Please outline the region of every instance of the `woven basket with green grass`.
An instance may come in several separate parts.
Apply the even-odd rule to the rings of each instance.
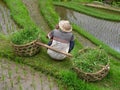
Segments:
[[[108,73],[109,71],[109,58],[105,51],[102,49],[97,48],[95,49],[90,48],[87,48],[80,50],[78,56],[77,54],[73,61],[73,70],[77,73],[80,78],[85,80],[86,81],[95,81],[100,80],[105,77]]]
[[[25,29],[20,31],[13,34],[11,39],[12,41],[12,45],[14,49],[15,54],[19,55],[20,56],[32,56],[38,53],[40,49],[38,45],[36,43],[37,40],[39,35],[39,30],[35,28],[31,29]]]

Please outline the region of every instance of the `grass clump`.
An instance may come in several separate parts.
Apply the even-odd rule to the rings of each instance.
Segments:
[[[18,44],[19,45],[28,43],[34,40],[38,39],[39,33],[40,32],[38,28],[31,28],[33,29],[25,28],[27,29],[20,30],[20,31],[13,34],[11,38],[11,40],[14,44]]]
[[[90,48],[87,48],[82,50],[81,51],[78,55],[77,54],[73,61],[74,67],[76,67],[81,70],[85,72],[94,73],[102,69],[104,65],[105,66],[108,64],[109,60],[107,53],[102,49],[97,49],[99,48],[94,49]]]

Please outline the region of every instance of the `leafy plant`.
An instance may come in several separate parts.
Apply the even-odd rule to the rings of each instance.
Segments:
[[[103,66],[107,65],[109,61],[108,55],[106,53],[103,49],[95,48],[97,49],[88,48],[86,49],[84,49],[77,55],[76,56],[73,60],[74,67],[76,67],[85,72],[98,72],[96,71],[101,70],[102,67],[103,69]]]
[[[32,28],[27,28],[19,31],[19,32],[14,33],[11,38],[11,39],[14,44],[19,44],[17,45],[24,44],[25,44],[37,39],[38,39],[39,33],[40,32],[38,28],[34,27],[35,28],[30,29]]]

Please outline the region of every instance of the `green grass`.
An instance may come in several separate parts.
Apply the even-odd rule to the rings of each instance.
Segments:
[[[111,13],[111,14],[101,11],[100,11],[95,8],[87,7],[81,4],[80,4],[73,2],[66,2],[68,3],[62,2],[54,2],[54,5],[62,6],[67,8],[72,9],[78,12],[86,14],[94,17],[106,20],[114,21],[119,22],[120,20],[120,15],[115,15]]]
[[[84,49],[77,55],[76,56],[73,60],[73,64],[75,68],[76,67],[84,72],[89,72],[87,73],[91,72],[89,73],[94,73],[102,69],[103,67],[101,66],[105,66],[109,63],[109,59],[107,54],[103,49],[97,48],[87,48],[85,49]]]
[[[110,74],[109,72],[108,76],[101,81],[94,83],[88,83],[83,81],[77,77],[76,73],[75,73],[71,70],[72,64],[72,59],[67,58],[63,61],[56,61],[52,59],[47,55],[46,50],[46,49],[41,48],[41,52],[33,57],[19,57],[17,56],[13,53],[9,38],[9,37],[4,36],[0,36],[0,56],[3,57],[9,58],[9,59],[19,63],[23,63],[30,66],[36,70],[41,71],[46,74],[50,74],[51,75],[57,79],[58,79],[62,82],[61,83],[67,86],[67,90],[119,90],[120,87],[119,84],[120,77],[119,79],[120,74],[120,70],[119,72],[120,66],[119,68],[120,62],[118,61],[113,60],[115,59],[111,59],[110,66],[111,64]],[[79,44],[79,42],[75,42],[76,43],[75,48],[72,52],[73,54],[77,53],[77,51],[81,48],[82,48]],[[11,8],[14,8],[18,6],[13,6],[10,4],[15,3],[16,3],[22,0],[15,0],[14,2],[10,2],[10,3],[8,2],[13,0],[7,0],[9,1],[5,3],[7,4],[9,3],[11,7],[10,11],[14,10]],[[55,23],[54,19],[58,20],[58,18],[52,18],[50,17],[52,13],[49,13],[50,16],[45,19],[48,20],[47,18],[49,18],[49,24],[52,19]],[[39,0],[40,3],[43,2],[45,6],[39,8],[42,8],[39,10],[43,10],[41,9],[46,8],[47,10],[45,2],[46,3],[47,3],[46,0],[45,1],[41,0]],[[104,86],[106,83],[111,87]],[[47,7],[51,7],[51,5],[53,3],[49,3],[50,5],[48,6]],[[29,17],[30,19],[30,16],[28,15],[23,18]],[[53,29],[54,25],[50,25]],[[43,33],[40,34],[44,37]],[[43,39],[44,42],[45,40],[45,38],[41,38]],[[55,9],[51,8],[51,11]],[[11,16],[14,17],[14,16],[15,15]],[[23,10],[22,8],[21,10]],[[24,14],[23,12],[22,14]],[[52,24],[52,22],[50,23]],[[21,23],[20,25],[22,25]],[[77,39],[75,40],[77,41]],[[114,72],[115,70],[115,74]],[[45,11],[46,13],[46,10]],[[17,23],[17,20],[16,21]]]
[[[39,38],[39,31],[41,31],[37,28],[35,28],[31,29],[27,28],[25,29],[18,31],[20,32],[15,32],[11,37],[12,44],[13,43],[19,45],[28,43],[33,41],[34,40],[40,39]]]

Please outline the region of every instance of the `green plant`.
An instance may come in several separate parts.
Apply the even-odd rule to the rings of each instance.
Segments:
[[[8,73],[10,80],[12,77],[12,73],[10,69],[8,72]]]
[[[34,80],[34,76],[32,76],[32,82],[31,86],[32,86],[34,90],[36,90],[36,86]]]
[[[19,75],[17,78],[17,82],[20,83],[21,79],[21,77]]]
[[[43,81],[41,75],[40,78],[41,90],[43,90]]]
[[[91,73],[96,72],[100,70],[109,63],[109,59],[107,54],[103,49],[95,48],[97,49],[87,48],[82,50],[81,49],[81,53],[80,51],[78,55],[75,55],[77,56],[73,59],[73,63],[74,67],[76,67],[81,70],[85,72],[93,72]]]
[[[19,90],[23,90],[23,88],[21,84],[19,84]]]
[[[24,44],[25,44],[37,39],[38,39],[39,34],[40,30],[38,28],[34,27],[35,28],[28,28],[18,31],[20,32],[13,33],[12,37],[11,38],[11,39],[14,44],[19,44],[17,45]]]
[[[3,73],[1,78],[3,82],[5,79],[5,75]]]
[[[12,79],[11,78],[10,82],[12,89],[14,87],[14,83]]]

